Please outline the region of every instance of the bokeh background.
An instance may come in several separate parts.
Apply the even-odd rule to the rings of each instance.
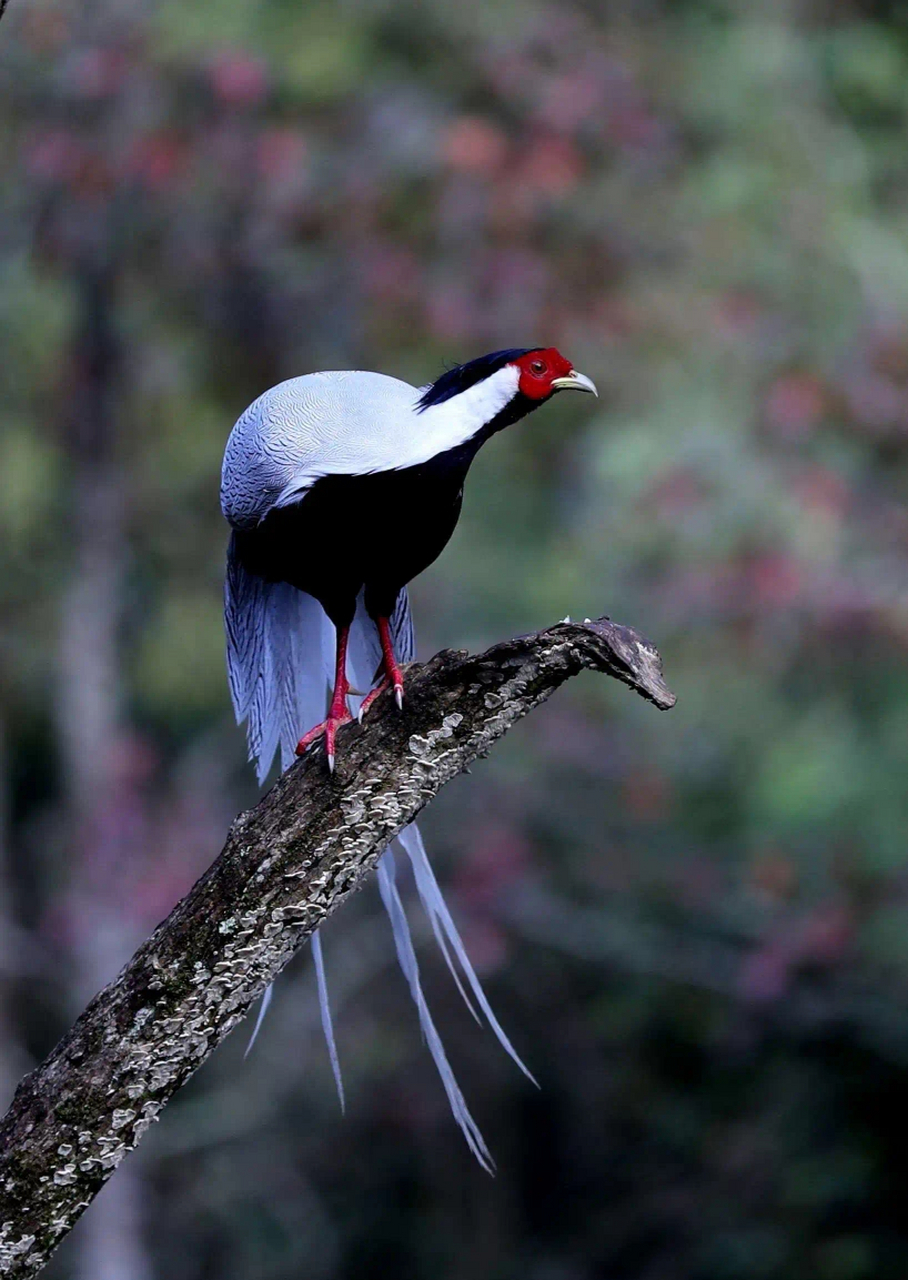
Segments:
[[[218,852],[229,820],[257,794],[229,708],[222,665],[220,455],[233,420],[266,385],[313,368],[371,367],[422,383],[457,361],[507,345],[555,344],[600,385],[600,401],[565,396],[488,445],[475,464],[455,540],[413,591],[422,657],[442,646],[478,646],[561,618],[608,613],[657,641],[679,704],[666,716],[605,679],[578,679],[437,800],[422,824],[441,879],[499,1016],[543,1086],[537,1093],[469,1017],[431,945],[420,947],[431,1002],[467,1096],[499,1164],[494,1181],[471,1162],[421,1040],[373,884],[327,924],[324,934],[350,1105],[340,1116],[320,1035],[308,954],[285,973],[252,1056],[240,1029],[181,1093],[62,1247],[47,1275],[82,1280],[484,1279],[857,1280],[908,1275],[908,203],[908,5],[868,0],[336,0],[14,0],[0,27],[0,1073],[3,1099]]]

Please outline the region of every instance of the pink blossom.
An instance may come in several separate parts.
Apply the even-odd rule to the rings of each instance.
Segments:
[[[758,605],[779,608],[791,607],[801,599],[804,585],[801,569],[791,557],[781,554],[766,553],[753,561],[750,570],[750,576],[752,591]]]
[[[517,828],[496,823],[484,829],[472,843],[470,856],[460,865],[456,879],[457,892],[461,899],[475,908],[487,908],[493,905],[503,892],[513,887],[514,883],[521,878],[530,862],[530,850],[527,840]]]
[[[464,116],[453,121],[441,143],[443,159],[450,168],[460,172],[486,176],[493,174],[501,168],[507,154],[508,144],[506,136],[493,122],[479,116]]]
[[[766,402],[766,415],[769,423],[782,437],[792,440],[800,439],[808,435],[819,422],[825,408],[825,397],[822,385],[816,377],[808,373],[790,373],[777,379],[770,388]]]
[[[187,159],[186,146],[172,133],[162,132],[141,139],[137,144],[131,158],[130,167],[138,179],[154,191],[163,191],[170,187],[184,167]]]
[[[37,179],[47,181],[62,181],[71,177],[81,162],[83,154],[82,146],[78,138],[68,130],[55,127],[33,135],[25,147],[25,162],[28,172]]]
[[[583,71],[570,71],[552,78],[543,86],[538,111],[538,118],[553,129],[562,132],[571,132],[602,109],[605,86],[604,78],[598,70],[593,68]]]
[[[851,491],[842,477],[829,468],[818,466],[811,469],[795,481],[794,489],[803,504],[811,509],[839,518],[844,515],[850,503]]]
[[[268,87],[267,71],[264,62],[259,58],[243,52],[224,52],[213,63],[210,74],[212,88],[217,98],[226,105],[239,107],[255,105],[264,98]]]
[[[298,176],[305,167],[308,154],[308,140],[301,130],[288,127],[264,129],[258,140],[256,159],[257,168],[262,177],[271,180],[279,180],[289,176]]]
[[[532,191],[550,196],[565,196],[573,190],[582,178],[584,165],[580,151],[571,140],[554,134],[539,134],[532,140],[521,161],[515,176],[516,182]]]
[[[759,1003],[769,1003],[780,999],[785,993],[789,985],[791,956],[787,947],[774,940],[747,955],[739,974],[738,985],[741,996],[747,1000]]]
[[[111,96],[120,87],[127,69],[127,61],[123,52],[117,49],[98,47],[74,50],[65,63],[65,74],[71,91],[84,99],[95,100]]]

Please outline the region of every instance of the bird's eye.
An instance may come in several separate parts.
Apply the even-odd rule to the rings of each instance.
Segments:
[[[546,367],[545,362],[541,360],[536,360],[531,363],[530,368],[533,373],[539,375],[545,371]]]

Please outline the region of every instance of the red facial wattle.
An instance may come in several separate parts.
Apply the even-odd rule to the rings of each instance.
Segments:
[[[534,400],[542,400],[548,398],[555,389],[552,385],[555,379],[566,377],[572,373],[574,367],[554,347],[532,351],[513,362],[520,372],[518,387],[523,395]]]

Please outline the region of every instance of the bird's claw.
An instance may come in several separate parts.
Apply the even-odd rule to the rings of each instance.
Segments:
[[[388,686],[388,680],[384,676],[379,683],[366,695],[361,704],[356,717],[361,725],[366,713],[376,699]]]
[[[322,722],[310,730],[301,737],[295,749],[295,755],[302,756],[308,748],[321,738],[325,738],[325,748],[329,771],[333,774],[335,767],[335,742],[337,730],[344,724],[351,722],[353,718],[348,709],[344,708],[340,714],[331,714]]]
[[[361,724],[365,715],[373,703],[390,685],[389,679],[385,676],[369,693],[364,699],[360,706],[356,717]],[[403,710],[404,691],[402,677],[398,676],[393,685],[395,702],[399,710]]]

